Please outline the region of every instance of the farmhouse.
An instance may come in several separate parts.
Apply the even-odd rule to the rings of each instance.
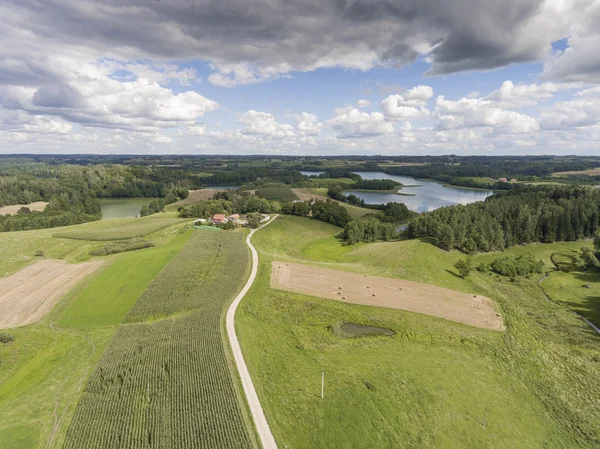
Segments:
[[[223,214],[214,214],[212,218],[212,223],[215,224],[224,224],[228,222],[229,221],[227,217]]]
[[[192,223],[195,225],[202,225],[207,223],[209,221],[203,218],[201,218],[196,220]]]
[[[502,177],[504,178],[499,178],[498,181],[501,182],[508,182],[507,179],[508,178],[506,178]]]

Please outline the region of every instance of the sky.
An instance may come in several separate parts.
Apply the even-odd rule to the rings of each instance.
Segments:
[[[0,0],[0,154],[30,153],[161,154],[372,155],[522,155],[527,154],[598,155],[600,136],[600,0],[320,0]]]

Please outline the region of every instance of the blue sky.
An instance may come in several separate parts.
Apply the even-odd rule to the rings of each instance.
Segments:
[[[469,0],[456,4],[411,0],[330,0],[308,4],[302,0],[256,0],[251,8],[242,0],[207,1],[167,0],[158,3],[139,0],[49,0],[42,5],[32,0],[8,0],[0,4],[0,25],[5,43],[0,50],[0,153],[131,153],[346,154],[595,154],[600,138],[600,2],[596,0],[491,0],[485,3]]]

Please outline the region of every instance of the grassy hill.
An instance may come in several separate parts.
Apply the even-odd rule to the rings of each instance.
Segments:
[[[238,330],[244,354],[273,431],[280,447],[427,448],[564,448],[597,447],[600,441],[599,337],[566,308],[546,299],[535,278],[513,282],[495,275],[476,273],[465,280],[458,277],[452,265],[463,255],[444,251],[418,240],[343,246],[333,237],[340,229],[305,218],[284,216],[254,236],[254,243],[262,257],[258,280],[238,313]],[[488,331],[408,312],[342,303],[270,289],[270,263],[275,259],[297,261],[343,270],[419,281],[494,298],[502,311],[507,328],[504,333]],[[330,330],[346,322],[384,327],[397,332],[391,337],[343,338]],[[577,249],[583,242],[519,247],[502,252],[502,256],[532,253],[551,270],[550,254],[563,248]],[[475,263],[491,260],[499,255],[487,254],[475,257]],[[320,399],[321,373],[325,372],[325,399]]]

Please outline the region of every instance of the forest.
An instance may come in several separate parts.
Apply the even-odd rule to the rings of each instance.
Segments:
[[[516,245],[538,242],[547,243],[561,241],[572,241],[582,238],[593,237],[598,229],[600,214],[600,189],[584,186],[529,186],[493,195],[482,202],[446,207],[417,216],[410,221],[407,232],[411,238],[428,238],[443,250],[457,249],[466,253],[495,251]]]

